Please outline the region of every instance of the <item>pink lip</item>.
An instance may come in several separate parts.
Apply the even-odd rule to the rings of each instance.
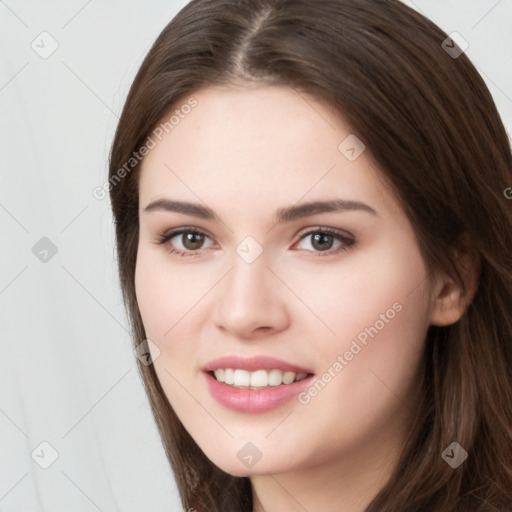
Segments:
[[[307,388],[310,384],[314,376],[312,375],[300,381],[295,382],[291,384],[265,388],[260,390],[253,390],[246,388],[236,388],[224,383],[219,382],[209,373],[204,373],[210,393],[214,399],[224,406],[234,411],[246,413],[260,413],[272,410],[294,397]]]
[[[272,357],[258,356],[247,358],[243,358],[236,356],[227,356],[210,362],[202,368],[210,393],[214,399],[222,405],[234,411],[248,413],[260,413],[272,410],[294,397],[309,386],[314,376],[311,372],[303,368]],[[254,390],[246,388],[237,388],[217,381],[214,376],[210,373],[217,369],[227,369],[225,368],[242,369],[249,371],[279,369],[283,371],[291,371],[297,373],[306,373],[311,374],[304,379],[291,384],[265,388],[260,390]]]
[[[249,371],[254,371],[262,369],[268,370],[275,369],[279,369],[283,371],[291,371],[297,373],[312,373],[311,371],[278,359],[272,357],[262,356],[255,356],[248,358],[244,358],[237,356],[228,356],[212,360],[202,368],[203,371],[208,372],[220,369],[225,369],[229,368],[236,369],[241,369]]]

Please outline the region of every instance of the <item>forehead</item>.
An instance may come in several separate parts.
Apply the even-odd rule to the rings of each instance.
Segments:
[[[273,200],[289,203],[298,201],[304,196],[308,200],[333,196],[345,196],[351,199],[359,199],[351,196],[366,196],[367,200],[372,197],[378,204],[383,198],[383,183],[381,175],[366,150],[355,160],[347,158],[345,140],[354,145],[353,134],[341,115],[329,106],[290,88],[272,86],[254,88],[207,88],[193,94],[197,106],[180,115],[179,123],[163,134],[143,161],[139,190],[142,200],[150,201],[167,194],[185,196],[189,199],[219,202],[236,198],[250,202],[258,198],[267,204]],[[164,123],[185,102],[174,105],[172,112],[163,118]]]

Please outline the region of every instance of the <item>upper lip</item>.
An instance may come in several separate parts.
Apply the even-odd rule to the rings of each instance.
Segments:
[[[234,369],[241,369],[249,371],[254,371],[263,369],[268,370],[276,369],[298,373],[312,373],[312,372],[297,365],[275,358],[267,356],[262,356],[242,357],[234,355],[219,358],[211,361],[201,369],[206,372],[214,371],[218,369],[225,369],[229,368]]]

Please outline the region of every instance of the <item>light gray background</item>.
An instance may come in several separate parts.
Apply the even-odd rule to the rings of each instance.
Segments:
[[[136,369],[117,280],[112,223],[108,199],[96,200],[91,191],[106,181],[107,157],[119,113],[131,82],[152,41],[186,1],[68,1],[64,2],[0,0],[0,246],[0,512],[179,511],[180,507],[176,491]],[[512,134],[512,1],[418,0],[413,5],[449,33],[457,31],[470,43],[467,52],[486,80],[509,129]],[[46,30],[58,43],[58,49],[45,60],[31,48],[32,41],[42,47],[40,33]],[[44,263],[31,250],[42,237],[49,237],[59,251]],[[52,450],[41,442],[49,443],[59,456],[47,470],[40,467],[51,462]]]

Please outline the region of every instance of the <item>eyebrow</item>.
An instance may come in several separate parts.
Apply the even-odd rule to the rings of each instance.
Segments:
[[[377,211],[363,202],[339,199],[333,199],[335,200],[315,201],[294,205],[277,210],[274,221],[277,223],[282,223],[291,222],[302,218],[324,213],[333,212],[356,211],[366,212],[379,217]],[[179,213],[196,217],[205,220],[220,221],[220,218],[209,208],[201,204],[167,199],[159,199],[150,203],[144,208],[143,212],[162,211],[166,211]]]

